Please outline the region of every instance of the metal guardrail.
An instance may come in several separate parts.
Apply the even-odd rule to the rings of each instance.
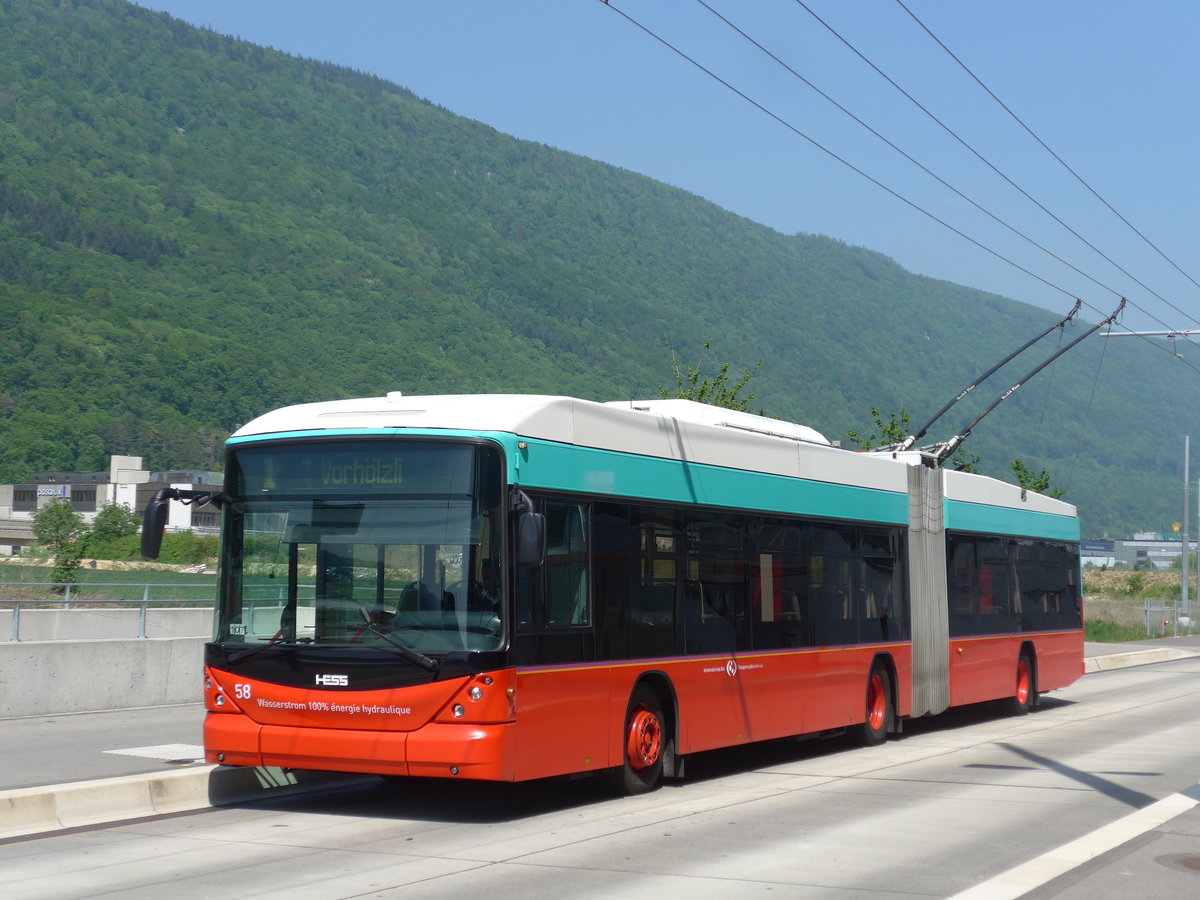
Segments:
[[[20,618],[22,607],[37,607],[71,609],[81,609],[80,604],[129,608],[135,605],[139,610],[139,638],[147,638],[147,616],[149,608],[160,606],[186,606],[198,607],[213,606],[213,586],[190,583],[169,583],[135,584],[119,582],[89,582],[72,584],[40,582],[0,582],[0,588],[19,587],[32,587],[50,590],[63,589],[63,596],[59,598],[44,598],[6,599],[0,595],[0,609],[12,609],[10,641],[20,642]],[[141,599],[81,596],[94,588],[121,588],[135,592],[140,590]],[[204,592],[208,597],[152,597],[150,592],[180,587],[195,592]]]

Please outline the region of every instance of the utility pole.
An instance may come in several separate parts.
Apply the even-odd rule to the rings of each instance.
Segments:
[[[1180,614],[1176,618],[1176,632],[1180,619],[1189,617],[1189,506],[1189,495],[1190,479],[1189,472],[1190,436],[1185,436],[1184,471],[1184,491],[1181,566],[1181,605]]]
[[[1198,547],[1195,570],[1198,578],[1197,598],[1197,602],[1200,603],[1200,477],[1197,480],[1197,509]],[[1193,623],[1190,616],[1190,610],[1185,607],[1183,614],[1187,619],[1186,629],[1188,634],[1191,634],[1193,629]],[[1186,552],[1190,553],[1190,548]]]
[[[1200,604],[1200,477],[1197,480],[1197,507],[1198,549],[1195,564],[1195,570],[1197,574],[1198,585],[1196,595],[1197,603]],[[1188,633],[1191,634],[1193,629],[1193,623],[1190,614],[1190,608],[1185,604],[1182,611],[1182,616],[1186,618],[1186,628]],[[1190,546],[1186,551],[1190,555]]]
[[[1178,630],[1179,618],[1188,618],[1188,628],[1190,632],[1189,583],[1189,561],[1190,546],[1188,533],[1189,493],[1189,470],[1188,465],[1190,436],[1185,436],[1184,481],[1184,508],[1181,574],[1181,602],[1180,615],[1176,617],[1176,630]],[[1161,331],[1142,331],[1110,332],[1107,337],[1167,337],[1174,349],[1176,337],[1187,338],[1200,333],[1200,327],[1192,326],[1185,329],[1173,329]],[[1200,482],[1198,482],[1198,527],[1200,527]],[[1200,553],[1197,562],[1198,575],[1200,575]],[[1200,594],[1200,579],[1198,579],[1198,594]],[[1173,349],[1176,356],[1181,355]]]

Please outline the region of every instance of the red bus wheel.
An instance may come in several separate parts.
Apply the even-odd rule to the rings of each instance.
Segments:
[[[886,740],[893,715],[889,672],[882,666],[876,665],[872,670],[867,682],[865,718],[865,722],[860,726],[858,736],[861,743],[870,746],[881,744]]]
[[[629,702],[622,744],[623,757],[622,765],[617,771],[619,779],[616,785],[621,792],[627,794],[643,793],[655,789],[662,776],[664,752],[668,740],[660,701],[656,693],[643,684],[634,691]]]
[[[1036,698],[1035,674],[1031,657],[1027,651],[1023,651],[1019,658],[1016,673],[1015,692],[1009,703],[1012,714],[1017,715],[1026,715],[1032,707]]]

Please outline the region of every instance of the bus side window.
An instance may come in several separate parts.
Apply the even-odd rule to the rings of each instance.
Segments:
[[[840,645],[856,643],[859,639],[858,629],[859,619],[854,602],[855,580],[853,576],[854,546],[853,529],[847,526],[829,523],[819,525],[813,529],[812,552],[808,568],[810,580],[809,600],[813,642],[818,645]]]
[[[809,587],[808,558],[806,551],[811,526],[788,520],[765,519],[758,521],[751,537],[752,614],[753,645],[756,649],[774,649],[803,646],[809,643],[808,591]]]
[[[676,605],[680,574],[679,558],[682,547],[680,524],[674,510],[636,507],[631,510],[631,528],[636,529],[636,555],[632,558],[629,625],[630,635],[629,649],[633,656],[655,656],[671,654],[675,649]]]
[[[517,574],[518,620],[523,629],[567,628],[591,625],[588,567],[589,561],[589,509],[588,505],[546,499],[538,504],[546,519],[546,536],[547,552],[544,566],[534,569],[519,567]]]
[[[1019,606],[1020,618],[1020,630],[1027,631],[1080,627],[1078,599],[1078,589],[1075,583],[1076,561],[1067,545],[1040,541],[1021,541],[1017,546],[1015,569],[1020,580]]]
[[[955,537],[950,538],[947,552],[949,619],[949,634],[956,636],[975,633],[977,626],[978,599],[980,591],[980,572],[976,559],[976,544],[973,539]]]
[[[902,590],[900,555],[900,543],[896,532],[865,528],[860,529],[861,583],[858,589],[861,595],[859,639],[863,641],[890,640],[905,637],[904,619],[906,611],[900,601]]]
[[[596,604],[593,615],[597,628],[597,650],[599,659],[623,659],[630,657],[630,631],[629,627],[631,582],[630,571],[635,566],[638,529],[630,526],[630,509],[626,504],[596,503],[592,509],[593,582]]]
[[[547,527],[547,557],[546,561],[547,597],[547,626],[583,626],[591,623],[588,590],[588,507],[583,504],[549,501],[546,505]]]
[[[519,626],[523,628],[541,628],[544,622],[545,600],[541,570],[518,566],[516,570],[517,581],[516,588]]]
[[[747,591],[750,568],[747,564],[743,519],[730,515],[713,514],[688,518],[685,522],[686,559],[685,612],[684,626],[686,646],[697,651],[727,653],[750,647],[747,625]]]

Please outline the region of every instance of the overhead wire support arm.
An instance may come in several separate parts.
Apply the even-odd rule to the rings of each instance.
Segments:
[[[1193,335],[1200,334],[1200,327],[1192,326],[1185,329],[1158,330],[1156,331],[1129,331],[1115,332],[1108,337],[1145,337],[1149,336],[1173,338],[1178,337],[1188,337]]]
[[[933,449],[937,463],[941,464],[952,455],[984,417],[991,413],[994,409],[1011,396],[1024,384],[1057,359],[1095,332],[1115,321],[1126,305],[1126,301],[1123,297],[1116,310],[1107,318],[1090,328],[1074,340],[1054,353],[1004,392],[968,425],[946,442]]]
[[[1182,338],[1188,341],[1191,336],[1200,333],[1200,327],[1192,326],[1185,329],[1177,329],[1153,331],[1128,331],[1111,333],[1105,337],[1140,337],[1144,338],[1151,337],[1166,337],[1170,343],[1170,353],[1177,359],[1184,359],[1183,355],[1179,352],[1176,338]]]
[[[907,437],[894,448],[897,452],[911,449],[943,415],[1006,364],[1021,354],[1056,329],[1063,327],[1077,315],[1082,305],[1082,301],[1077,299],[1073,308],[1069,314],[1030,340],[979,376],[969,385],[939,410],[919,429]]]

